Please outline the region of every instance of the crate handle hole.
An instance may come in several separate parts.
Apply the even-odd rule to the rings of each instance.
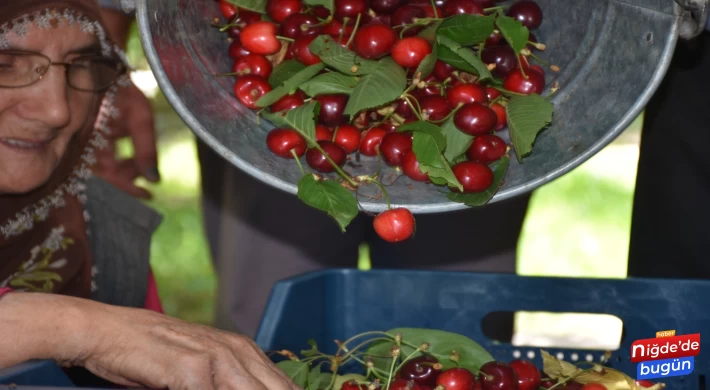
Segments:
[[[699,385],[699,387],[698,385],[699,390],[706,390],[706,386],[705,375],[699,375],[698,379]]]

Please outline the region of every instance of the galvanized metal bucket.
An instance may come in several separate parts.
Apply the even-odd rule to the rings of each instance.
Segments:
[[[544,23],[535,36],[548,46],[543,58],[563,69],[558,73],[549,72],[547,89],[556,82],[562,87],[554,96],[554,124],[538,136],[531,156],[521,164],[512,160],[504,185],[490,202],[495,202],[526,193],[563,175],[581,164],[614,140],[640,113],[663,78],[679,37],[691,37],[699,33],[707,20],[707,0],[598,0],[537,0],[544,12]],[[195,134],[236,167],[272,186],[296,194],[300,172],[296,164],[273,155],[266,147],[265,138],[272,125],[263,119],[258,124],[254,112],[240,105],[233,94],[233,79],[212,75],[231,71],[232,61],[227,54],[228,43],[224,35],[210,25],[219,12],[215,0],[122,0],[123,7],[136,9],[141,38],[149,63],[163,92],[178,113]],[[413,182],[404,176],[388,189],[393,206],[404,206],[416,213],[434,213],[461,209],[468,206],[448,201],[439,188],[432,185]],[[360,168],[349,166],[351,174],[376,172],[376,158],[361,158]],[[386,205],[382,199],[360,202],[363,209],[376,212],[384,210]]]

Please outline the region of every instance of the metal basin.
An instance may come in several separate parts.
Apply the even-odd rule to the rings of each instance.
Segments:
[[[548,72],[547,87],[558,81],[561,88],[554,96],[555,113],[553,125],[538,136],[532,155],[521,164],[513,159],[504,184],[491,202],[495,202],[528,192],[571,171],[615,139],[639,114],[663,78],[671,59],[682,24],[681,8],[670,0],[537,0],[544,12],[543,26],[534,34],[549,47],[542,56],[551,63],[559,65],[562,69],[559,73]],[[127,2],[136,8],[142,43],[160,87],[178,113],[195,134],[231,163],[254,177],[282,190],[295,194],[300,173],[295,162],[274,156],[266,147],[265,138],[272,125],[263,119],[258,124],[252,111],[240,105],[233,94],[233,79],[212,75],[230,71],[232,62],[227,53],[228,44],[223,33],[210,26],[213,18],[220,15],[215,0],[139,0]],[[447,200],[437,186],[413,182],[403,176],[387,189],[393,205],[404,206],[417,213],[432,213],[456,210],[468,207]],[[352,174],[376,172],[376,159],[362,157],[358,167],[346,166]],[[377,212],[386,208],[384,201],[360,197],[362,209]],[[376,194],[378,188],[362,190]]]

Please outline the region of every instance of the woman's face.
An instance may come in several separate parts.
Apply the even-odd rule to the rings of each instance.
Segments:
[[[19,194],[31,191],[46,183],[60,162],[74,136],[95,118],[98,106],[96,93],[78,91],[68,88],[65,70],[63,66],[52,66],[39,81],[32,85],[20,88],[0,88],[0,194]],[[95,37],[82,31],[76,23],[71,26],[62,23],[56,28],[40,29],[30,25],[25,36],[9,35],[10,49],[42,53],[54,62],[67,62],[91,50],[97,50],[98,42]],[[9,61],[0,54],[0,73],[4,61]]]

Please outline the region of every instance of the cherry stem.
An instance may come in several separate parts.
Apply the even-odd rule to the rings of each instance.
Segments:
[[[434,17],[437,19],[439,19],[439,17],[436,5],[435,0],[430,0],[434,14]]]
[[[345,355],[342,356],[341,359],[342,364],[346,363],[346,359],[347,359],[351,356],[357,351],[364,346],[374,342],[377,341],[387,341],[391,339],[387,338],[381,337],[379,338],[375,338],[369,339],[355,346],[352,350],[348,350]]]
[[[224,32],[230,28],[233,27],[243,28],[247,25],[244,23],[233,23],[231,24],[224,25],[222,26],[218,26],[220,27],[219,30],[220,32]]]
[[[494,7],[486,8],[482,11],[485,13],[489,12],[493,12],[501,10],[501,11],[509,7],[510,6],[498,6]]]
[[[503,88],[502,87],[492,86],[492,88],[497,90],[505,94],[521,96],[527,96],[527,95],[510,91]]]
[[[421,108],[418,102],[412,95],[407,94],[403,96],[406,102],[407,102],[414,113],[417,116],[418,120],[422,121],[421,112],[420,114]],[[413,100],[417,102],[416,107],[412,104],[412,101],[408,97],[412,97]]]
[[[415,355],[421,352],[421,347],[416,349],[399,364],[395,370],[395,372],[399,372],[397,371],[401,370],[405,363],[415,357]]]
[[[349,21],[349,17],[343,17],[342,27],[340,31],[338,42],[340,44],[342,41],[343,36],[345,32],[346,26],[347,28],[347,22]]]
[[[430,122],[435,123],[441,123],[445,122],[453,116],[463,105],[464,104],[459,104],[456,108],[449,113],[445,118],[438,120],[430,120]]]
[[[489,103],[489,107],[490,107],[494,104],[496,103],[504,97],[501,95],[498,96]]]
[[[320,152],[333,167],[338,174],[352,186],[357,188],[358,184],[351,177],[342,170],[340,166],[333,161],[327,153],[323,150],[319,144],[314,143],[314,147]]]
[[[283,41],[291,43],[295,42],[295,40],[291,38],[280,36],[276,36],[277,39]]]
[[[525,80],[526,79],[527,81],[528,77],[527,74],[525,72],[524,67],[522,61],[519,61],[519,66],[522,74]]]
[[[395,366],[398,359],[398,356],[393,356],[392,358],[392,362],[388,378],[386,388],[385,386],[385,390],[389,390],[390,385],[392,382],[392,378],[394,371]]]
[[[387,206],[388,210],[391,210],[391,205],[390,200],[388,194],[384,185],[375,179],[368,177],[366,180],[375,184],[381,189],[383,193],[387,203]]]
[[[482,52],[484,51],[485,47],[485,45],[486,41],[483,41],[480,45],[478,52],[478,57],[482,62]]]
[[[296,149],[291,149],[290,152],[297,164],[301,172],[305,175],[306,173],[295,150]]]
[[[393,339],[393,336],[385,332],[381,331],[368,331],[370,332],[365,332],[354,336],[342,343],[340,343],[340,345],[338,349],[335,354],[335,356],[338,356],[341,351],[343,351],[344,347],[351,342],[359,338],[372,335],[373,336],[386,336],[391,339]]]
[[[213,76],[218,77],[238,76],[240,76],[244,74],[243,72],[228,72],[230,73],[225,73],[213,74]]]
[[[359,27],[359,26],[361,19],[361,13],[358,13],[356,20],[355,25],[351,34],[345,46],[348,47],[352,42]]]

